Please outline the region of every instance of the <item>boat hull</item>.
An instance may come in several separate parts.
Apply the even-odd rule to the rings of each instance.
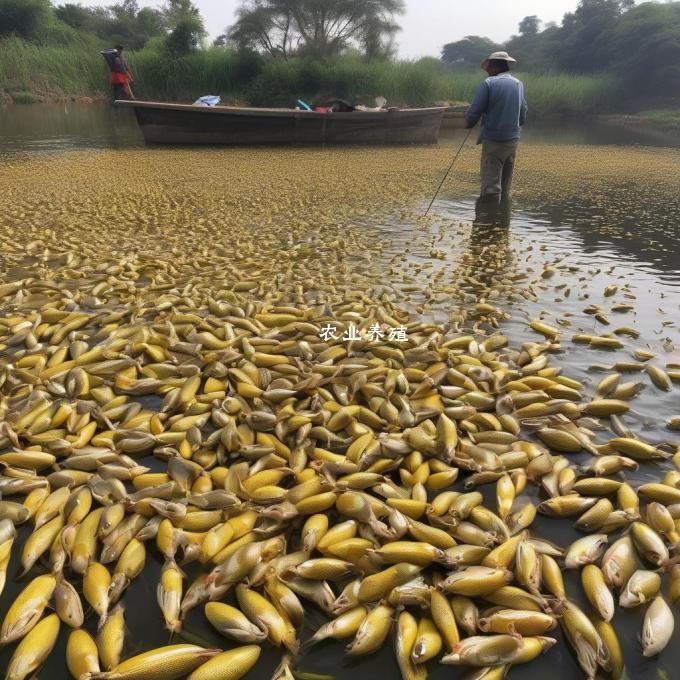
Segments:
[[[451,106],[447,107],[443,115],[442,128],[447,129],[462,129],[466,127],[465,113],[467,109],[467,105],[458,105],[456,106]]]
[[[229,107],[212,107],[132,101],[116,101],[117,106],[133,109],[146,142],[150,144],[220,145],[335,145],[432,144],[437,142],[445,108],[391,110],[375,112],[325,113],[280,109],[256,109]]]

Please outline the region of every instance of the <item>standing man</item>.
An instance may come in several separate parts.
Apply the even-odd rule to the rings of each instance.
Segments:
[[[509,73],[510,65],[517,62],[506,52],[495,52],[482,62],[481,66],[490,76],[482,82],[475,95],[471,105],[465,115],[467,128],[473,128],[482,117],[482,130],[478,140],[482,145],[481,170],[481,199],[486,200],[497,201],[502,198],[509,198],[515,161],[521,128],[525,122],[527,111],[523,83]]]
[[[101,53],[104,57],[109,67],[109,81],[112,87],[114,100],[119,99],[134,99],[130,84],[133,79],[132,73],[126,61],[122,55],[124,45],[115,45],[113,49],[102,50]]]

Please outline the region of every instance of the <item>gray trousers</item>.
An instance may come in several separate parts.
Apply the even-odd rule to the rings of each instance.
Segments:
[[[511,187],[516,156],[519,140],[500,141],[482,140],[481,170],[481,195],[492,195],[509,194]]]

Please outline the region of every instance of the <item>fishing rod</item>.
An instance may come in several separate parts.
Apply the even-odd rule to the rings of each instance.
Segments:
[[[427,217],[430,210],[445,182],[456,162],[461,152],[471,133],[473,128],[469,128],[455,156],[434,195],[427,209],[424,214],[424,217]]]

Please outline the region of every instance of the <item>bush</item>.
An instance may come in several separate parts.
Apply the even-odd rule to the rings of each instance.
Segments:
[[[32,104],[37,103],[42,101],[42,97],[33,93],[29,92],[21,91],[11,92],[10,95],[12,99],[15,104]]]
[[[0,0],[0,35],[10,35],[14,34],[24,37],[31,37],[36,35],[40,29],[48,22],[51,12],[49,0]]]

